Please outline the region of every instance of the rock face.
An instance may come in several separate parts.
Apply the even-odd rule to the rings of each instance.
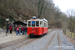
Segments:
[[[6,31],[5,30],[4,31],[1,27],[0,30],[0,32]]]

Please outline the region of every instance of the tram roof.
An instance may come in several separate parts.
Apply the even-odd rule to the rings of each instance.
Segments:
[[[27,20],[30,21],[44,21],[40,19],[29,19],[31,20]]]
[[[49,22],[47,20],[39,19],[31,19],[26,21],[42,21]]]

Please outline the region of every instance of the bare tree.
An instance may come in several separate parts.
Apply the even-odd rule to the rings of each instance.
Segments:
[[[41,15],[43,11],[44,4],[45,0],[39,0],[38,3],[38,18],[42,16]]]
[[[73,19],[73,18],[75,15],[75,9],[69,9],[68,11],[67,9],[67,14],[69,18],[70,21],[69,28],[71,32],[71,38],[72,36],[72,32],[75,32],[74,29],[75,31],[74,27],[75,28],[73,25],[74,24]]]

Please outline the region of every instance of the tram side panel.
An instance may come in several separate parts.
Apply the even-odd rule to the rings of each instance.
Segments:
[[[40,27],[38,29],[38,35],[42,35],[43,33],[43,29],[44,28]]]
[[[48,27],[45,27],[45,33],[48,33]]]
[[[48,32],[48,28],[47,27],[43,27],[43,34],[47,33]]]

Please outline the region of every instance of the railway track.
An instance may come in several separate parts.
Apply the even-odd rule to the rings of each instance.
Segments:
[[[56,31],[51,38],[47,45],[44,49],[45,50],[47,50],[48,47],[51,43],[53,38],[54,38]]]
[[[58,40],[59,50],[61,50],[60,40],[59,31],[58,33]]]
[[[22,39],[10,42],[3,44],[0,45],[0,49],[13,45],[17,43],[19,43],[28,39],[29,38],[24,38]]]
[[[14,50],[23,46],[36,40],[38,39],[33,39],[28,41],[24,43],[23,43],[18,46],[13,48],[13,50]]]
[[[47,50],[53,39],[56,33],[57,32],[55,32],[48,43],[44,49],[45,50]],[[61,50],[60,40],[59,31],[57,35],[58,43],[59,50]]]
[[[11,47],[12,48],[13,47],[13,49],[12,50],[15,50],[16,48],[19,48],[35,40],[39,39],[38,38],[36,39],[36,38],[33,38],[31,39],[31,38],[26,38],[24,39],[24,38],[20,40],[13,41],[5,44],[2,44],[0,45],[0,50],[8,47]],[[14,46],[14,47],[13,46]]]
[[[28,44],[29,43],[30,43],[36,40],[41,39],[39,38],[26,38],[24,39],[23,37],[23,39],[10,42],[5,44],[1,44],[0,46],[0,50],[4,49],[9,50],[14,50],[23,46]],[[9,48],[11,49],[8,49]]]

